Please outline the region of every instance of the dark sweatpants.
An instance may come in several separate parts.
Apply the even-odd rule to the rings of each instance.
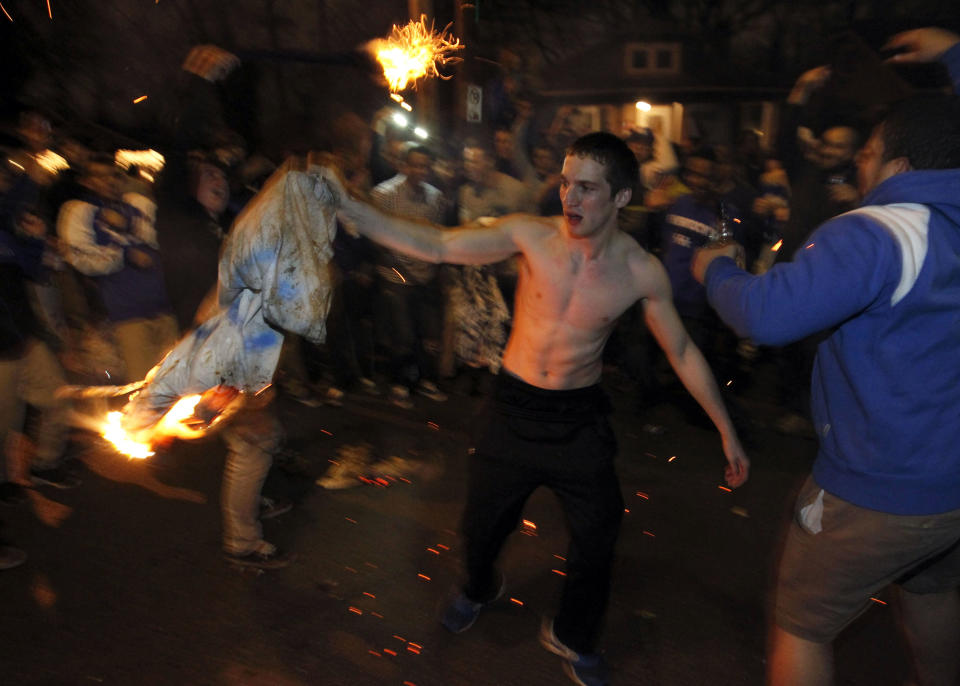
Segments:
[[[508,535],[517,527],[525,502],[538,486],[547,486],[560,498],[572,540],[567,555],[567,574],[559,612],[553,627],[558,638],[578,653],[594,653],[608,599],[612,560],[624,506],[614,466],[616,440],[606,419],[610,405],[600,386],[561,391],[544,390],[527,384],[503,372],[497,377],[495,391],[480,422],[476,450],[471,460],[469,493],[463,519],[468,580],[463,592],[474,602],[488,601],[497,593],[494,563]]]

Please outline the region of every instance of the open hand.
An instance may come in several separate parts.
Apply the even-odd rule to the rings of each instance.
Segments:
[[[883,47],[882,50],[900,50],[886,60],[892,63],[922,63],[935,61],[954,45],[960,41],[960,35],[943,29],[930,27],[901,32],[891,37]]]

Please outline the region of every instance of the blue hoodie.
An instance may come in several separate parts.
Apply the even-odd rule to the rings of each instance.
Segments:
[[[833,333],[819,346],[813,372],[811,401],[820,447],[812,472],[820,487],[858,506],[899,515],[933,514],[960,508],[960,193],[960,170],[929,170],[901,173],[879,184],[864,200],[864,206],[822,224],[790,263],[779,264],[759,278],[740,271],[728,257],[715,260],[706,273],[707,296],[722,318],[740,334],[762,344],[781,345],[830,328]]]

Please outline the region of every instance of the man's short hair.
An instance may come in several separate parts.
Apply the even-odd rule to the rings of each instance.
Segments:
[[[474,138],[471,137],[464,140],[462,148],[463,150],[470,149],[478,149],[482,151],[489,160],[495,160],[495,155],[493,150],[492,143]]]
[[[590,158],[606,167],[606,178],[611,187],[611,197],[624,188],[633,189],[638,180],[639,166],[635,156],[625,142],[619,137],[607,132],[593,132],[577,139],[568,147],[565,155]]]
[[[879,128],[884,150],[884,162],[901,157],[906,157],[913,169],[941,169],[960,168],[960,98],[954,95],[934,95],[914,97],[892,104],[882,119]]]
[[[427,157],[432,161],[435,159],[435,155],[431,149],[423,145],[415,143],[410,143],[406,148],[404,152],[404,161],[409,163],[410,157],[414,154],[421,154]]]

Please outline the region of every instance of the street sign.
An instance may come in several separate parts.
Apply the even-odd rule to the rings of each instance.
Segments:
[[[468,84],[466,91],[466,121],[473,123],[480,123],[482,120],[482,87],[472,84]]]

